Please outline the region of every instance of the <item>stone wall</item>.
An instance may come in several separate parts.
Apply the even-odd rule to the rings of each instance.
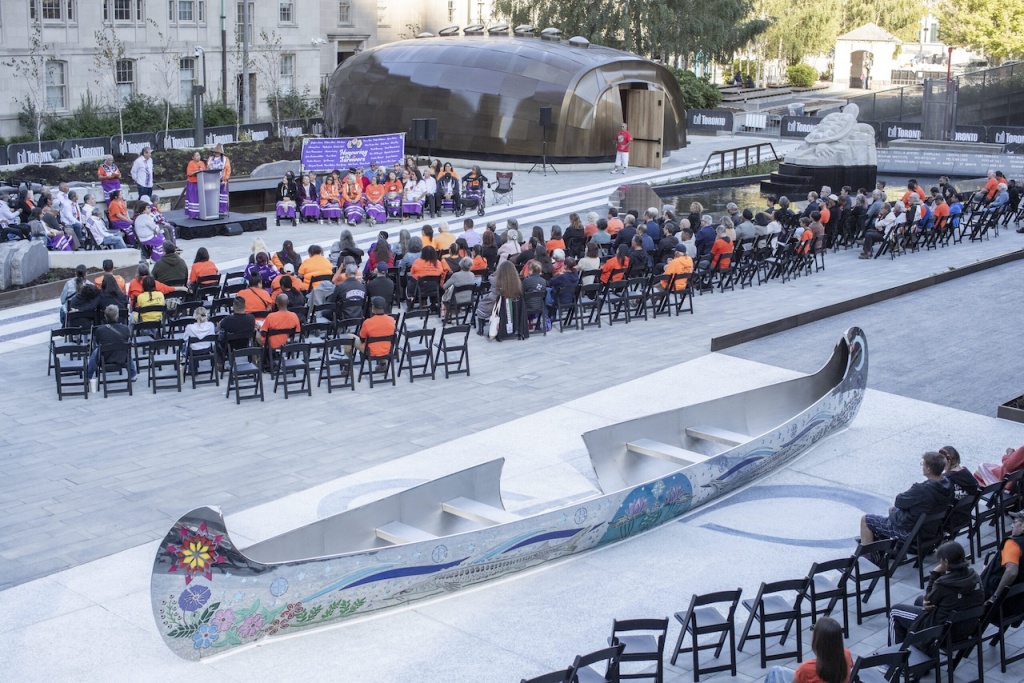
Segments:
[[[35,280],[45,274],[49,269],[48,251],[41,242],[29,241],[19,241],[14,243],[6,243],[0,246],[0,289],[7,289],[13,286],[23,286]]]

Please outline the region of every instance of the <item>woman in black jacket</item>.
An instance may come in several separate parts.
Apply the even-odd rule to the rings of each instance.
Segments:
[[[900,604],[893,607],[889,612],[890,634],[893,643],[901,643],[909,631],[919,631],[934,626],[944,624],[954,612],[963,611],[982,605],[986,598],[978,576],[967,562],[963,548],[957,541],[949,541],[938,548],[937,555],[940,563],[931,573],[929,583],[924,594],[918,597],[913,605]],[[976,624],[961,623],[953,630],[953,640],[960,640],[969,635]]]

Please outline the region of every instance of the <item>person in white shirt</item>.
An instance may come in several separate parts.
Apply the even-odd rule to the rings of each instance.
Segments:
[[[405,185],[405,201],[410,203],[422,201],[426,193],[426,185],[418,169],[414,169],[415,179],[410,178],[410,182]]]
[[[77,192],[73,190],[68,191],[59,205],[59,214],[60,220],[63,225],[72,229],[76,235],[81,244],[83,240],[83,220],[82,213],[77,201]],[[66,186],[62,184],[62,188]]]
[[[85,225],[98,245],[103,246],[109,246],[116,249],[126,249],[127,247],[119,231],[110,231],[102,217],[103,211],[101,207],[89,207],[87,203],[85,211],[86,219]]]
[[[152,153],[149,147],[145,147],[133,163],[130,174],[133,180],[136,184],[139,197],[146,196],[152,197],[153,191],[153,183],[154,179]]]
[[[430,217],[434,218],[436,214],[440,213],[440,204],[438,194],[438,187],[435,176],[435,172],[433,168],[427,168],[426,173],[423,179],[425,190],[426,209],[429,210]]]
[[[460,237],[465,240],[467,245],[470,249],[476,245],[481,243],[481,238],[479,234],[474,231],[474,221],[470,218],[466,218],[464,221],[464,234]]]
[[[0,230],[0,243],[6,240],[29,239],[31,232],[30,227],[21,223],[19,215],[13,210],[9,203],[9,195],[3,192],[0,196]]]

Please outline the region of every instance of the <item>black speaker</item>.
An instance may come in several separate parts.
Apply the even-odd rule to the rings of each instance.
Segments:
[[[230,223],[221,227],[220,232],[221,236],[237,236],[243,234],[243,229],[241,223]]]
[[[412,135],[413,139],[423,141],[433,141],[437,140],[437,118],[420,118],[412,120],[413,124]]]
[[[546,128],[551,125],[552,121],[552,107],[541,107],[539,110],[539,122],[541,126]]]

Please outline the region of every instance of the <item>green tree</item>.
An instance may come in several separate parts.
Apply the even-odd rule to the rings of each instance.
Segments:
[[[956,19],[941,24],[940,30],[942,39],[952,45],[967,47],[980,51],[993,62],[1000,63],[1006,59],[1024,54],[1024,33],[1020,28],[1020,19],[1024,12],[1024,0],[946,0],[945,14]]]
[[[919,37],[920,21],[927,13],[927,7],[924,3],[907,2],[903,0],[848,0],[838,3],[838,10],[841,15],[840,33],[846,33],[867,23],[872,22],[907,42],[917,42]],[[953,21],[952,17],[948,20]]]
[[[831,0],[764,0],[763,11],[776,19],[763,36],[765,55],[770,59],[780,59],[791,65],[799,63],[805,56],[823,54],[832,50],[840,30],[840,14],[839,2]]]
[[[595,0],[495,0],[494,12],[514,24],[532,24],[540,29],[550,26],[558,27],[566,37],[579,35],[597,44],[623,49],[627,48],[638,54],[657,56],[668,62],[677,57],[686,64],[697,53],[707,59],[726,59],[767,28],[770,20],[753,18],[754,6],[750,0],[720,0],[714,4],[697,0]]]

